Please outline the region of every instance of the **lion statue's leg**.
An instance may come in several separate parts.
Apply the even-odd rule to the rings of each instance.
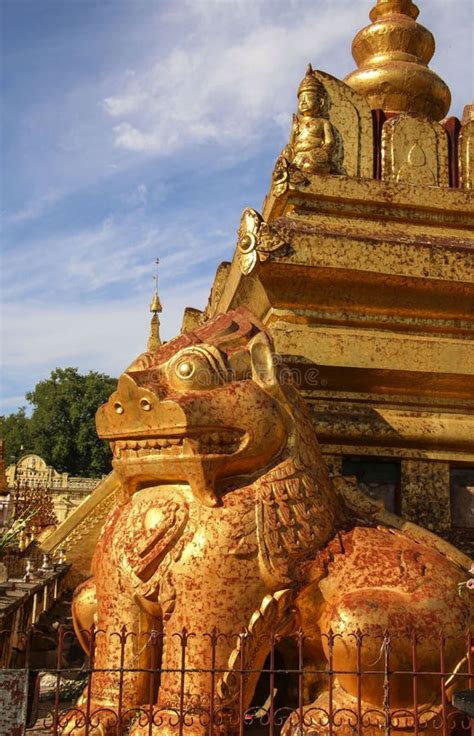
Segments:
[[[150,645],[150,632],[160,630],[161,622],[153,617],[153,612],[138,600],[121,570],[111,555],[97,554],[95,560],[95,576],[80,587],[75,597],[73,607],[74,625],[82,645],[88,653],[92,653],[90,664],[92,671],[82,695],[75,707],[61,718],[62,733],[77,736],[108,736],[116,733],[119,721],[124,729],[128,722],[135,717],[140,706],[156,694],[157,684],[150,684],[150,674],[141,670],[151,667],[159,668],[159,661],[152,662],[153,653],[159,658],[159,641],[154,648]],[[90,635],[86,630],[92,633],[94,640],[91,648]]]
[[[74,593],[72,604],[72,616],[74,629],[77,637],[85,653],[89,655],[90,649],[90,634],[95,622],[95,618],[97,610],[97,595],[95,579],[92,577],[77,587]]]
[[[340,711],[334,722],[333,732],[351,729],[350,711],[357,715],[359,696],[362,702],[362,712],[379,711],[381,724],[387,712],[403,709],[413,712],[413,676],[414,661],[413,636],[417,637],[416,666],[418,672],[440,672],[440,631],[445,636],[444,651],[445,671],[452,671],[465,655],[466,640],[463,636],[469,626],[469,607],[459,596],[457,587],[464,577],[463,570],[434,550],[387,529],[357,528],[329,547],[326,563],[328,574],[319,582],[317,595],[313,586],[308,586],[307,597],[319,604],[312,611],[303,589],[299,598],[303,625],[315,639],[315,619],[321,633],[322,648],[336,675],[331,687],[332,712]],[[305,708],[304,727],[300,730],[298,714],[294,713],[287,722],[283,734],[326,733],[325,714],[330,708],[328,690],[320,693],[314,702]],[[439,675],[419,674],[416,679],[418,712],[429,707],[435,714],[442,697]],[[380,726],[373,715],[374,727],[364,723],[364,734],[379,732]],[[402,732],[410,732],[410,718],[398,722]],[[403,674],[390,674],[388,690],[385,668]],[[364,635],[359,649],[357,631]],[[364,675],[356,676],[358,668]]]

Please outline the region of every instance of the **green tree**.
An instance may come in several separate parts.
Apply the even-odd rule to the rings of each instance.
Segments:
[[[22,454],[31,450],[32,446],[32,442],[30,428],[30,420],[26,415],[26,411],[25,407],[21,407],[18,411],[7,416],[0,416],[0,435],[4,441],[4,457],[6,466],[17,461]]]
[[[0,429],[5,442],[5,455],[8,463],[10,455],[15,454],[15,460],[21,453],[16,450],[23,444],[23,451],[36,453],[57,470],[79,476],[98,476],[111,471],[111,455],[108,445],[98,438],[95,427],[95,412],[100,405],[105,402],[116,386],[116,379],[101,373],[91,372],[82,376],[75,367],[53,370],[49,378],[39,382],[26,396],[33,409],[30,418],[26,417],[24,409],[1,420]]]

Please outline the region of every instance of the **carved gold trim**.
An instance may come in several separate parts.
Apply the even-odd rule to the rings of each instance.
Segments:
[[[470,104],[465,106],[463,117],[462,126],[459,137],[459,163],[460,185],[465,189],[474,189],[474,104]]]
[[[442,126],[438,123],[408,115],[401,115],[385,122],[382,132],[382,179],[425,186],[432,186],[449,187],[448,141],[446,132]]]
[[[262,262],[268,259],[271,253],[285,247],[287,244],[281,237],[276,228],[266,223],[258,212],[251,208],[246,208],[242,215],[238,232],[237,255],[241,272],[245,275],[250,274],[254,269],[258,261]]]

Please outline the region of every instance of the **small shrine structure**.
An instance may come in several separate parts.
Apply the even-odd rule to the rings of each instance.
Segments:
[[[60,523],[66,519],[72,511],[90,494],[100,481],[100,478],[89,478],[75,477],[66,472],[60,473],[50,466],[39,456],[35,454],[26,454],[15,463],[10,464],[5,471],[7,486],[11,503],[15,495],[26,499],[26,495],[37,494],[41,488],[51,494],[56,519],[56,523]]]

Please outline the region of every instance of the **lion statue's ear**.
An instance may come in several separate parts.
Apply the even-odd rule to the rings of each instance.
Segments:
[[[268,335],[263,332],[259,332],[249,343],[249,350],[251,361],[252,379],[264,389],[271,392],[280,388],[278,379],[277,368],[277,362],[272,343]]]

